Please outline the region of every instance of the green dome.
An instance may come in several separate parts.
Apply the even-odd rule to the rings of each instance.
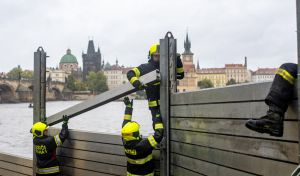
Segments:
[[[69,49],[68,49],[66,54],[61,58],[60,63],[60,64],[69,63],[78,63],[76,57],[75,56],[71,54],[71,50]]]

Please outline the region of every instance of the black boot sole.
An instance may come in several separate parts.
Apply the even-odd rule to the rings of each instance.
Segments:
[[[248,123],[245,124],[245,125],[248,129],[261,133],[266,133],[270,135],[270,136],[281,137],[283,136],[283,133],[278,132],[274,131],[269,130],[271,129],[263,128],[259,128],[256,126],[252,125]]]

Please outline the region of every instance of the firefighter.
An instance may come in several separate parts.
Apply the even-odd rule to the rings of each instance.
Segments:
[[[283,127],[284,115],[288,107],[288,103],[292,100],[293,96],[295,82],[297,78],[297,64],[290,63],[286,63],[280,66],[277,71],[273,82],[269,92],[264,102],[269,106],[269,110],[268,110],[266,115],[257,119],[251,119],[246,122],[246,127],[257,132],[262,133],[267,133],[271,135],[271,136],[282,137],[283,133]]]
[[[143,140],[139,131],[140,127],[137,122],[131,121],[133,106],[133,100],[130,101],[128,97],[124,97],[124,102],[126,107],[125,111],[124,120],[122,126],[122,132],[121,130],[123,144],[125,149],[125,153],[127,157],[127,176],[154,176],[154,162],[152,156],[152,152],[162,140],[163,136],[164,129],[162,119],[158,110],[155,115],[156,116],[152,116],[153,126],[155,133],[147,138]]]
[[[67,116],[63,116],[63,121],[62,128],[61,132],[57,135],[53,136],[48,136],[48,129],[47,131],[48,126],[44,123],[42,122],[38,122],[33,125],[30,131],[33,135],[33,140],[34,148],[36,156],[37,163],[36,164],[37,168],[36,169],[36,174],[37,176],[44,175],[59,176],[61,175],[59,167],[59,163],[56,157],[56,148],[62,144],[68,136],[68,122],[69,118]]]
[[[149,109],[151,110],[152,116],[156,114],[157,110],[158,108],[159,110],[160,92],[160,84],[158,83],[155,84],[150,86],[143,85],[143,84],[139,79],[139,77],[148,73],[155,70],[159,70],[159,63],[160,57],[159,50],[160,46],[159,44],[155,44],[150,47],[148,57],[149,60],[148,63],[140,65],[140,66],[134,68],[127,73],[127,77],[130,83],[136,88],[141,89],[145,88],[148,101]],[[179,54],[177,54],[176,61],[176,69],[177,79],[183,79],[184,77],[184,71],[182,62]]]

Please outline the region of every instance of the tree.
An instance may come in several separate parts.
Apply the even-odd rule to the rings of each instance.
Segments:
[[[227,85],[232,85],[237,84],[235,79],[231,78],[226,84]]]
[[[88,86],[88,89],[94,92],[96,92],[100,93],[104,92],[108,90],[107,81],[107,79],[103,72],[98,72],[96,73],[92,71],[88,73],[87,80],[86,82]]]
[[[75,81],[75,90],[78,91],[85,91],[87,88],[86,84],[83,82],[77,79]]]
[[[33,78],[33,71],[29,70],[25,70],[21,72],[21,77],[24,78],[29,79]]]
[[[7,73],[7,77],[11,79],[21,79],[22,70],[20,66],[19,66],[17,67],[16,67],[11,70]]]
[[[206,79],[206,78],[198,82],[198,88],[199,86],[201,90],[202,89],[214,87],[214,86],[211,80],[210,79]]]
[[[71,90],[74,91],[76,91],[76,87],[75,82],[76,80],[74,76],[73,75],[69,75],[67,79],[66,80],[66,87]]]

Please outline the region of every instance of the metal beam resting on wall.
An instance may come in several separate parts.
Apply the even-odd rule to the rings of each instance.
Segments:
[[[67,115],[70,118],[74,117],[88,111],[118,99],[135,92],[139,90],[135,89],[129,82],[117,88],[103,93],[98,95],[95,97],[83,102],[73,106],[67,109],[57,113],[47,118],[47,124],[50,126],[54,125],[62,121],[62,119],[63,115]],[[153,84],[159,81],[160,79],[159,73],[157,71],[153,71],[149,73],[140,77],[139,80],[145,84],[147,85],[152,84]]]
[[[160,160],[161,165],[160,170],[161,176],[170,176],[170,121],[169,123],[170,115],[170,92],[176,92],[176,74],[175,70],[176,68],[176,40],[173,36],[171,32],[168,32],[164,39],[160,39],[160,71],[161,75],[160,94],[160,107],[161,113],[164,123],[165,128],[164,139],[161,146],[161,162]]]

